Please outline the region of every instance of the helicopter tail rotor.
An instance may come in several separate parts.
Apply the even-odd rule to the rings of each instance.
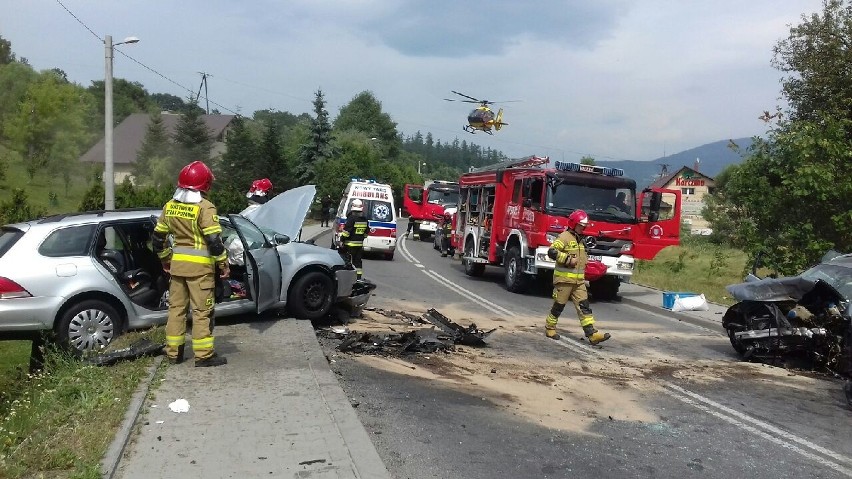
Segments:
[[[509,124],[502,121],[503,117],[503,108],[499,109],[494,122],[494,128],[499,131],[503,125],[507,125]]]

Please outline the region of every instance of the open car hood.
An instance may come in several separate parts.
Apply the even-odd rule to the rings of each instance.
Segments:
[[[242,215],[260,227],[272,230],[278,233],[284,234],[295,240],[298,236],[316,193],[316,185],[306,185],[283,192],[274,197],[266,203]]]
[[[738,301],[765,301],[769,302],[782,301],[799,301],[808,293],[814,289],[815,285],[822,281],[806,279],[800,276],[781,278],[769,278],[726,286],[727,291]],[[825,286],[834,291],[826,282]]]

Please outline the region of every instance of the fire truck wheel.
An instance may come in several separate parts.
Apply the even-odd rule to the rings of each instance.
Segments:
[[[468,276],[476,277],[484,275],[485,265],[481,263],[472,263],[464,259],[462,260],[465,272]],[[475,257],[474,244],[472,239],[468,239],[465,246],[464,257],[470,258],[471,257]]]
[[[525,291],[527,285],[526,276],[524,272],[523,263],[519,248],[513,245],[508,251],[504,259],[505,275],[505,286],[508,291],[518,293]]]
[[[420,233],[420,240],[426,242],[430,240],[432,236],[431,233],[422,231]]]

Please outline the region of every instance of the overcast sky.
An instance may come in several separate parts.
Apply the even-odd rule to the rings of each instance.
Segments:
[[[0,0],[0,35],[12,42],[13,51],[38,69],[62,68],[72,81],[86,86],[104,77],[103,37],[110,33],[116,43],[131,35],[142,39],[138,44],[115,47],[150,69],[116,53],[114,76],[141,83],[151,93],[169,93],[186,98],[199,90],[202,72],[207,72],[210,107],[250,115],[257,109],[274,109],[296,113],[311,112],[315,90],[323,89],[331,118],[358,93],[370,89],[405,135],[428,131],[444,143],[457,138],[501,150],[513,158],[533,154],[574,161],[587,154],[599,159],[650,160],[722,139],[764,134],[768,126],[757,116],[779,104],[780,73],[771,67],[772,48],[803,15],[821,11],[821,0],[541,0],[537,1],[381,0],[184,0],[180,1],[102,0]],[[492,136],[479,132],[474,135],[461,131],[471,104],[444,101],[452,89],[483,100],[522,100],[504,104],[506,127]]]

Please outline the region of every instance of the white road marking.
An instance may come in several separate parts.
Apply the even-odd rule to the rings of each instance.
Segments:
[[[735,418],[697,402],[684,395],[678,393],[670,389],[662,389],[666,394],[722,420],[769,441],[799,454],[812,461],[826,466],[849,477],[852,477],[852,470],[818,455],[803,449],[787,441],[783,440],[764,431],[740,421]],[[682,391],[691,395],[696,394],[685,390]],[[833,458],[836,454],[828,451]],[[848,462],[848,458],[841,458],[845,461]],[[796,438],[798,443],[802,439]],[[784,433],[785,435],[792,436],[788,433]]]
[[[813,450],[819,453],[838,461],[852,464],[852,458],[847,457],[831,451],[805,439],[799,437],[772,425],[714,401],[699,394],[687,390],[681,387],[666,381],[662,381],[663,385],[671,389],[724,412],[743,421],[751,423],[756,426],[765,430],[775,436],[779,436],[783,438]]]
[[[703,396],[664,380],[657,380],[666,394],[698,409],[744,430],[799,454],[808,459],[828,467],[851,478],[852,470],[827,458],[843,463],[852,464],[852,458],[844,456],[741,412],[723,405]],[[432,279],[489,311],[514,317],[516,314],[462,287],[436,272],[425,268],[408,250],[403,240],[401,250],[406,259],[422,269],[419,269]],[[586,357],[594,356],[598,358],[618,358],[618,356],[563,338],[553,342]],[[715,334],[719,334],[700,325],[695,327]],[[655,313],[651,313],[666,319],[671,318]],[[797,444],[814,452],[804,449]]]

